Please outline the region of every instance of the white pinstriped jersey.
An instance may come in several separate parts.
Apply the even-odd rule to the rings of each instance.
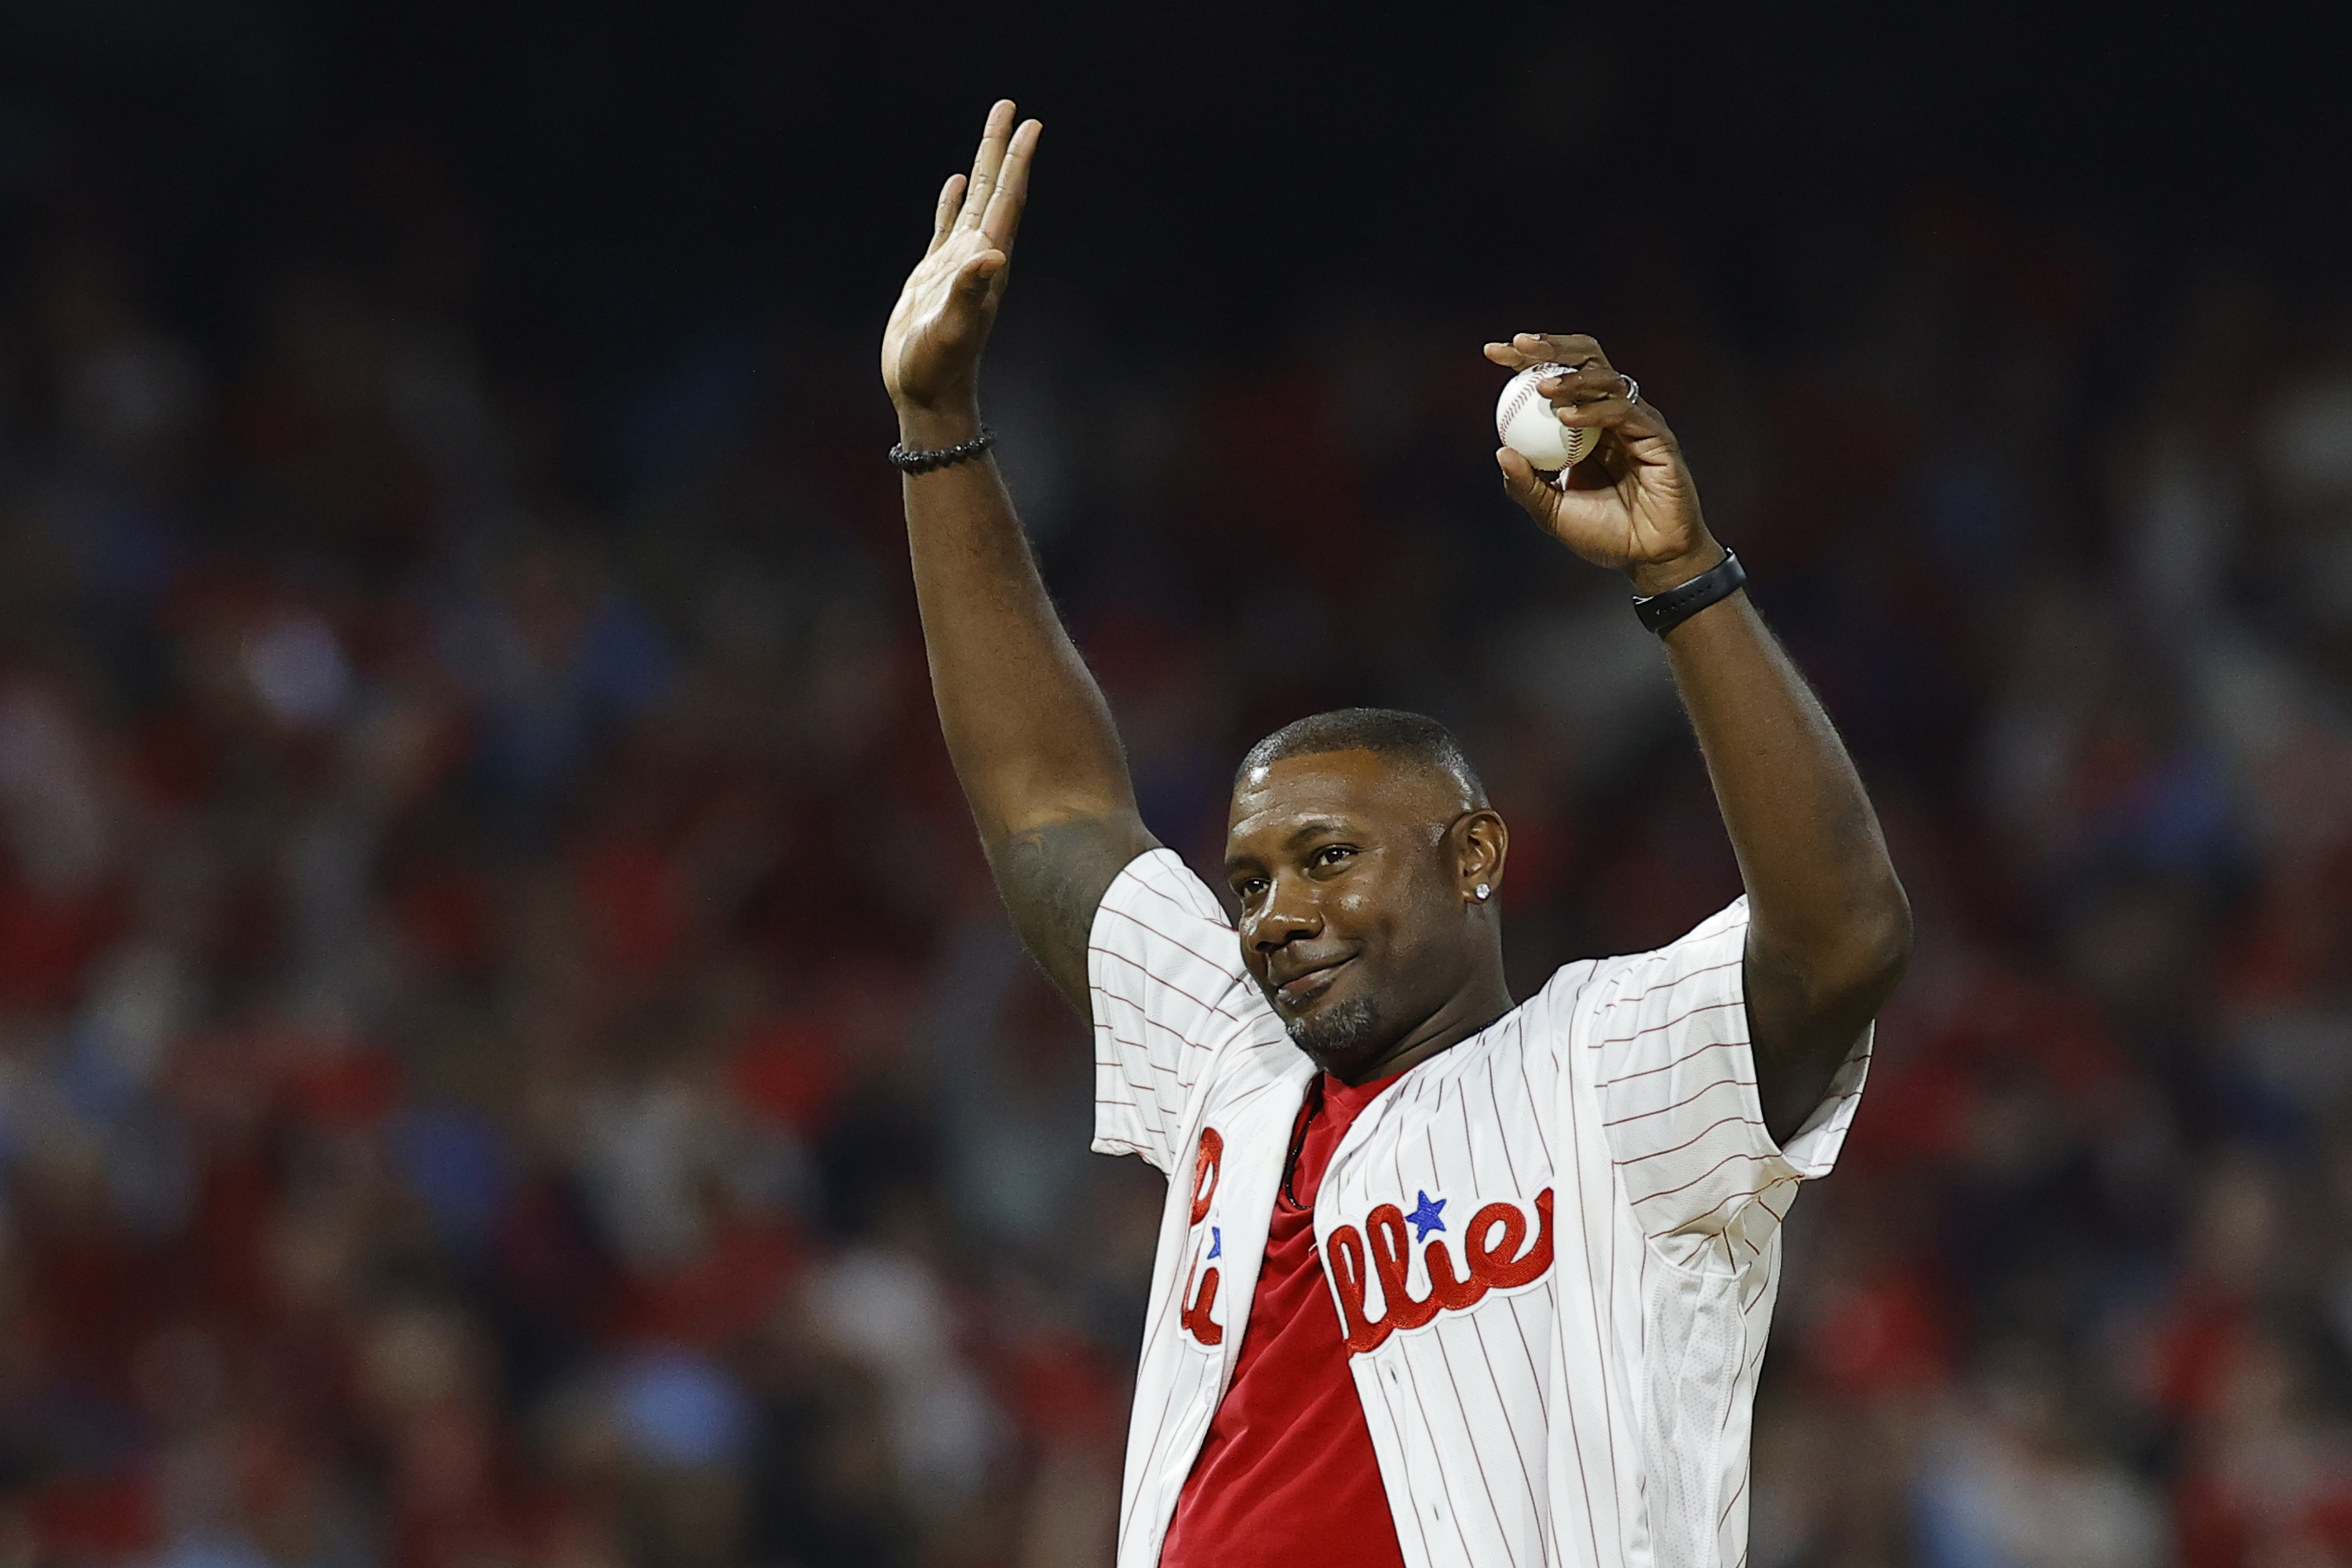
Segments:
[[[1811,1119],[1784,1149],[1764,1132],[1748,1040],[1740,969],[1748,915],[1743,899],[1655,953],[1572,964],[1490,1028],[1410,1071],[1364,1110],[1335,1151],[1316,1203],[1316,1239],[1408,1568],[1732,1568],[1745,1561],[1749,1411],[1779,1278],[1780,1227],[1799,1181],[1828,1171],[1850,1123],[1868,1065],[1866,1032]],[[1139,1155],[1170,1176],[1129,1440],[1118,1557],[1118,1568],[1151,1568],[1241,1347],[1293,1122],[1313,1071],[1242,966],[1237,937],[1209,890],[1164,848],[1134,861],[1108,889],[1093,925],[1089,967],[1097,1053],[1096,1150]]]

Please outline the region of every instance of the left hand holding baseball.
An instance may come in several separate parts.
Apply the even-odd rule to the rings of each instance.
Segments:
[[[1570,367],[1538,384],[1563,425],[1595,428],[1599,444],[1591,455],[1561,475],[1557,485],[1544,481],[1522,455],[1506,446],[1496,453],[1507,492],[1544,528],[1584,559],[1627,572],[1638,595],[1654,594],[1717,565],[1725,554],[1706,528],[1694,482],[1673,434],[1652,404],[1628,401],[1633,383],[1611,366],[1596,340],[1588,336],[1523,334],[1485,346],[1486,358],[1513,371],[1545,362]]]

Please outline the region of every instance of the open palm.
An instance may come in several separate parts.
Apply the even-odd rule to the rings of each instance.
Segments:
[[[1014,104],[1005,99],[992,107],[971,173],[950,176],[940,193],[929,246],[907,280],[885,330],[880,363],[886,387],[896,402],[930,410],[974,395],[978,364],[1003,292],[1013,243],[1024,203],[1030,167],[1042,128],[1034,119],[1013,129]]]

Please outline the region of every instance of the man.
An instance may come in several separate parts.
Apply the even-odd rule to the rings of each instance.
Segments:
[[[1041,128],[997,104],[971,170],[942,189],[931,243],[889,319],[881,363],[898,413],[913,569],[943,731],[1003,896],[1031,952],[1094,1026],[1097,1150],[1139,1154],[1171,1176],[1130,1431],[1119,1532],[1121,1568],[1734,1564],[1745,1560],[1748,1413],[1778,1277],[1778,1228],[1799,1180],[1828,1170],[1862,1089],[1872,1019],[1907,961],[1909,911],[1854,770],[1814,698],[1739,591],[1740,569],[1709,534],[1671,432],[1589,338],[1522,335],[1486,349],[1500,366],[1566,365],[1541,387],[1564,423],[1600,432],[1596,454],[1550,485],[1511,451],[1497,453],[1507,491],[1575,554],[1628,574],[1644,622],[1660,633],[1710,771],[1748,895],[1661,951],[1568,966],[1523,1004],[1506,990],[1496,904],[1509,835],[1451,736],[1418,715],[1356,709],[1303,718],[1254,747],[1234,779],[1224,870],[1239,924],[1142,824],[1108,713],[1042,586],[977,416],[977,363],[999,304]]]

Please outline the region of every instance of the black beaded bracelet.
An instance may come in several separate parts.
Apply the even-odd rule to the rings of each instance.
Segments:
[[[1691,580],[1654,595],[1634,598],[1633,606],[1643,627],[1660,637],[1694,615],[1738,591],[1747,581],[1747,572],[1734,553],[1727,549],[1723,561]]]
[[[940,449],[910,449],[902,443],[894,444],[887,455],[887,460],[904,474],[922,474],[964,462],[985,452],[996,442],[996,433],[983,425],[976,435],[962,442]]]

